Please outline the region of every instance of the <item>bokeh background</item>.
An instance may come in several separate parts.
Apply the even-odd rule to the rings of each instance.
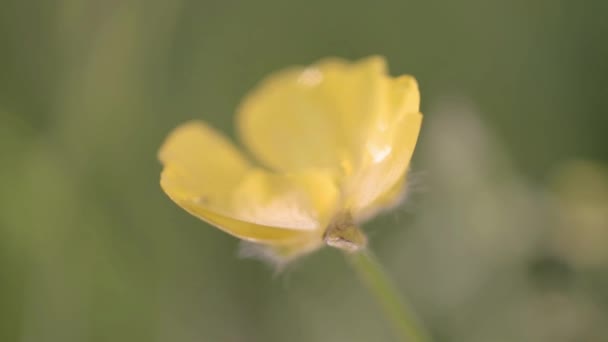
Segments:
[[[421,83],[425,121],[412,166],[412,180],[406,203],[366,224],[373,248],[438,341],[608,341],[608,26],[606,1],[334,1],[56,0],[0,0],[0,341],[392,341],[392,336],[380,311],[338,252],[327,249],[305,258],[278,275],[262,262],[237,257],[238,241],[183,212],[160,191],[156,151],[167,132],[183,121],[199,117],[233,136],[232,116],[240,98],[268,73],[293,64],[308,64],[328,55],[356,59],[376,53],[386,56],[393,74],[412,73]]]

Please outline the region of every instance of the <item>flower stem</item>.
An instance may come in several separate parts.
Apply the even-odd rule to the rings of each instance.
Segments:
[[[384,312],[385,316],[389,319],[394,329],[396,335],[400,341],[417,342],[428,342],[431,340],[424,330],[421,324],[415,316],[389,278],[383,268],[369,250],[364,249],[355,253],[345,253],[352,266],[358,275],[360,279],[372,294]]]

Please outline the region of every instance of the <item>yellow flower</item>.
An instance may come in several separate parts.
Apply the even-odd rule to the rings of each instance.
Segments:
[[[220,133],[200,121],[187,122],[174,130],[161,147],[158,157],[164,166],[161,176],[161,187],[172,200],[188,212],[230,234],[259,246],[265,255],[281,262],[314,250],[325,244],[352,251],[365,247],[366,238],[356,226],[381,210],[395,205],[401,197],[410,160],[417,140],[422,118],[419,108],[419,92],[415,79],[408,75],[392,78],[387,73],[384,58],[370,57],[353,63],[337,59],[326,59],[310,67],[295,67],[270,76],[245,98],[238,111],[236,121],[241,140],[255,160],[251,160]]]

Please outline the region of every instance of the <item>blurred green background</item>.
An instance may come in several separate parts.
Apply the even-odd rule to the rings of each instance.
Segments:
[[[379,310],[338,252],[325,249],[301,260],[280,275],[261,262],[237,257],[238,241],[183,212],[160,191],[156,151],[166,134],[181,122],[199,117],[232,135],[232,115],[241,97],[268,73],[293,64],[308,64],[328,55],[354,59],[378,53],[386,57],[393,74],[412,73],[420,82],[425,120],[413,164],[409,198],[401,207],[366,224],[373,248],[438,341],[608,341],[608,26],[606,1],[320,1],[291,2],[283,1],[105,0],[0,0],[0,341],[391,341],[392,336]]]

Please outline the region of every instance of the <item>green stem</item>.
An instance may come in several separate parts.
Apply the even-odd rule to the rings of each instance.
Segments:
[[[396,334],[400,341],[417,342],[428,342],[430,339],[417,319],[389,278],[386,273],[371,252],[367,250],[363,250],[355,253],[346,253],[348,259],[363,283],[373,295],[392,324]]]

